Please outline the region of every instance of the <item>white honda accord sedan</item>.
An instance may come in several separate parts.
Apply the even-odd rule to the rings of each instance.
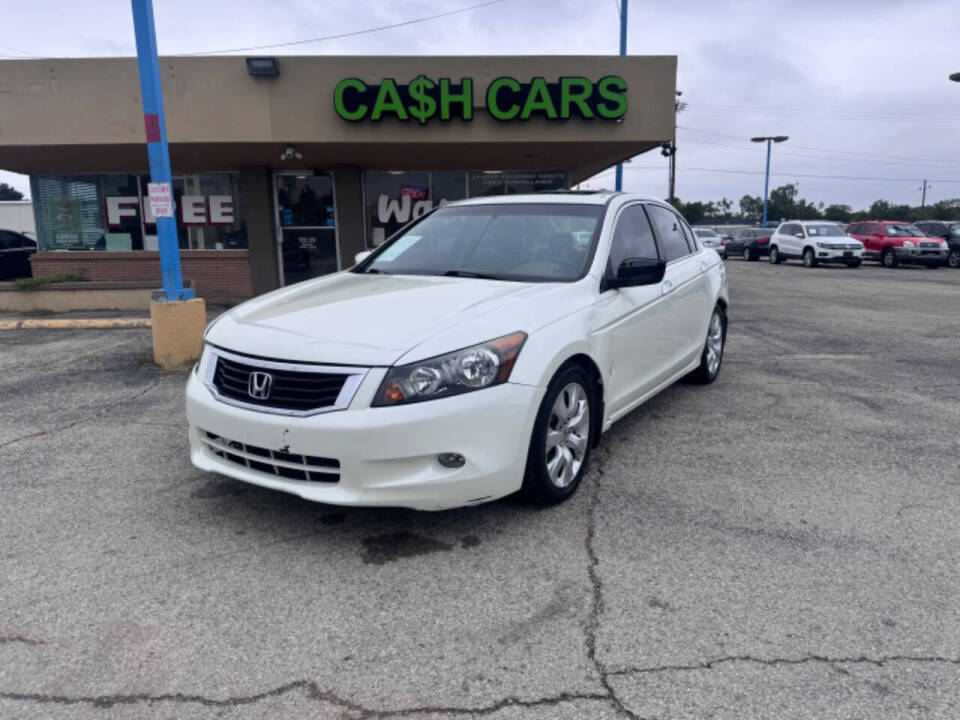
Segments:
[[[669,205],[651,198],[606,192],[520,195],[452,202],[412,222],[349,270],[293,285],[245,302],[214,321],[206,332],[204,351],[186,387],[192,462],[199,468],[327,504],[397,506],[433,510],[486,502],[519,491],[536,502],[557,503],[573,494],[584,476],[591,449],[611,424],[683,376],[708,384],[720,373],[726,335],[728,299],[724,266],[715,250],[703,248],[687,224]]]

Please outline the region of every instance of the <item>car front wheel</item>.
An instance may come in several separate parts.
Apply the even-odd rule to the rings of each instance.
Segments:
[[[899,265],[899,261],[894,252],[891,248],[888,248],[883,251],[881,258],[882,263],[885,267],[894,268]]]
[[[960,268],[960,249],[955,248],[951,250],[948,256],[947,261],[948,266],[955,269]]]
[[[585,472],[590,453],[592,424],[595,404],[591,382],[585,371],[580,366],[571,366],[560,372],[551,382],[543,399],[535,422],[528,454],[527,465],[521,492],[528,500],[546,505],[562,502],[575,492]]]
[[[707,337],[701,357],[700,365],[690,374],[689,379],[701,384],[710,384],[718,377],[722,363],[727,325],[726,314],[721,306],[717,305],[714,309],[708,325]]]
[[[803,263],[804,267],[811,268],[815,267],[817,263],[813,250],[807,247],[803,254]]]

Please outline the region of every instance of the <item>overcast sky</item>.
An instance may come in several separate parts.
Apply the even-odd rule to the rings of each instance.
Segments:
[[[754,135],[785,134],[791,139],[773,150],[771,186],[796,181],[805,199],[864,207],[877,198],[919,204],[921,178],[930,179],[928,202],[960,196],[960,83],[949,82],[948,74],[960,71],[960,13],[956,0],[630,0],[628,49],[631,54],[674,54],[679,57],[678,86],[689,106],[679,117],[677,196],[685,200],[712,200],[762,194],[764,150],[747,139]],[[276,54],[615,54],[618,50],[618,0],[502,0],[496,4],[428,22],[334,41],[271,50]],[[359,30],[470,6],[483,0],[427,0],[384,2],[373,0],[284,0],[249,2],[242,0],[154,0],[160,55],[259,45]],[[79,56],[132,55],[136,52],[128,0],[32,1],[6,4],[0,26],[0,55]],[[634,159],[625,173],[625,189],[665,197],[667,192],[666,160],[655,150]],[[27,178],[0,171],[0,179],[28,192]],[[594,186],[613,187],[612,171],[595,179]]]

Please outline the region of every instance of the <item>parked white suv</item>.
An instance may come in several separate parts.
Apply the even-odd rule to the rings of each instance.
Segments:
[[[789,259],[800,259],[805,267],[814,267],[819,263],[842,263],[852,268],[859,267],[862,261],[863,245],[860,241],[847,235],[834,223],[823,221],[788,221],[780,224],[771,238],[770,245],[769,259],[772,264],[778,264]]]
[[[192,461],[198,468],[320,502],[348,505],[387,505],[432,510],[486,502],[520,490],[535,501],[554,504],[572,495],[584,475],[591,448],[612,424],[681,377],[711,383],[720,372],[726,329],[727,287],[724,266],[714,249],[704,249],[674,209],[661,201],[619,193],[560,193],[485,198],[449,203],[408,225],[349,270],[299,283],[247,301],[218,318],[207,330],[203,354],[188,382],[186,404]]]

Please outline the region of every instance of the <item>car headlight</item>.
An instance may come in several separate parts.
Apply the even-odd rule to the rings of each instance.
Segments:
[[[912,241],[908,240],[904,240],[902,244],[902,248],[910,249],[915,247],[915,243]]]
[[[372,403],[374,407],[418,402],[452,396],[504,383],[508,379],[527,336],[525,332],[516,332],[480,344],[439,356],[410,364],[391,368],[382,382]]]
[[[940,244],[942,250],[946,250],[949,248],[949,244],[945,241],[941,239]]]
[[[816,245],[816,246],[820,248],[826,248],[830,246],[828,245],[830,244],[818,241],[817,240]]]

